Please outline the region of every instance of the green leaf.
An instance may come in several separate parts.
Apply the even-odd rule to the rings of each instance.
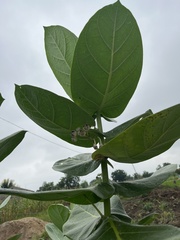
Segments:
[[[108,218],[110,219],[105,219],[101,224],[86,240],[110,240],[108,239],[115,240],[157,240],[161,239],[166,240],[179,240],[180,238],[180,229],[176,227],[165,225],[155,226],[157,225],[148,226],[136,225],[130,224],[116,220],[112,218]]]
[[[111,213],[112,215],[117,217],[121,220],[125,222],[126,222],[130,223],[131,221],[131,219],[127,214],[120,200],[119,196],[115,195],[110,199],[111,203]]]
[[[148,214],[150,215],[146,216],[139,221],[138,224],[141,225],[148,225],[153,224],[151,223],[155,221],[154,220],[160,215],[156,213],[151,213],[153,214]]]
[[[52,26],[48,27],[45,27],[45,47],[47,59],[50,66],[53,72],[57,79],[64,89],[69,96],[71,97],[71,80],[70,78],[72,62],[74,54],[75,46],[76,46],[77,38],[74,34],[67,29],[61,26]]]
[[[100,161],[96,161],[92,160],[92,157],[90,153],[83,153],[85,154],[80,154],[74,157],[58,161],[53,165],[53,169],[57,171],[63,172],[63,173],[75,176],[84,176],[92,172],[99,167],[100,163]]]
[[[83,205],[75,205],[71,212],[70,218],[68,220],[64,225],[63,228],[63,233],[71,239],[87,239],[89,235],[91,235],[93,231],[98,225],[101,221],[103,217],[104,211],[104,204],[101,202],[94,204],[94,206],[90,205],[85,206]],[[118,196],[113,196],[111,199],[111,212],[120,218],[130,223],[131,219],[128,215],[127,215],[122,205]]]
[[[49,224],[46,224],[45,228],[49,236],[52,240],[69,240],[69,238],[67,238],[67,237],[63,235],[62,231],[58,230],[60,229],[58,228],[52,223],[47,223]]]
[[[51,220],[56,226],[57,227],[62,231],[63,226],[66,221],[68,220],[70,213],[69,209],[61,204],[54,204],[50,206],[49,206],[48,210],[48,214]]]
[[[114,184],[116,194],[118,194],[125,197],[132,197],[146,193],[152,190],[160,185],[166,180],[174,173],[177,168],[177,166],[176,164],[172,164],[161,168],[154,173],[150,177],[137,180],[133,181],[126,181],[118,183],[115,183],[114,181],[113,186]]]
[[[3,103],[4,99],[1,94],[0,92],[0,107],[2,103]]]
[[[0,205],[0,209],[6,206],[6,205],[9,201],[11,197],[12,196],[8,196]]]
[[[94,187],[93,192],[102,199],[107,199],[111,197],[112,197],[115,192],[115,189],[113,185],[108,183],[103,183],[103,182],[95,186]]]
[[[109,184],[102,183],[102,184],[89,188],[75,189],[71,190],[67,190],[47,191],[39,192],[27,191],[11,189],[8,189],[0,188],[0,194],[12,195],[19,196],[25,198],[34,200],[47,201],[62,200],[73,203],[85,205],[98,202],[103,199],[106,199],[112,196],[115,190],[113,186]]]
[[[79,134],[75,140],[72,139],[72,131],[74,131],[78,128],[79,129],[83,129],[87,125],[90,127],[95,125],[94,119],[84,111],[71,101],[63,97],[57,95],[49,91],[39,88],[26,85],[21,86],[16,86],[15,94],[17,103],[23,112],[36,123],[43,128],[51,133],[64,140],[72,144],[80,146],[88,147],[92,147],[94,142],[92,139],[87,136],[79,136]]]
[[[11,237],[6,240],[16,240],[20,239],[20,238],[22,234],[23,233],[19,234],[18,234]]]
[[[120,125],[109,131],[105,133],[104,134],[106,138],[106,142],[107,142],[112,139],[116,137],[119,134],[124,131],[131,126],[144,118],[152,114],[153,114],[151,110],[149,110],[144,113],[132,119],[131,119],[128,121]]]
[[[98,213],[96,209],[91,205],[84,206],[80,205],[75,205],[71,212],[71,214],[68,221],[64,224],[63,229],[63,233],[71,239],[85,239],[90,235],[97,225],[101,219],[101,217]],[[97,204],[98,209],[100,210],[99,208],[99,204]]]
[[[91,115],[97,113],[105,117],[112,118],[119,116],[124,110],[132,96],[137,86],[141,72],[142,66],[142,43],[140,33],[136,21],[129,10],[124,7],[118,0],[116,3],[107,6],[98,11],[88,22],[81,33],[76,46],[72,67],[71,84],[71,90],[73,99],[78,105],[84,109]]]
[[[170,148],[176,140],[177,141],[180,137],[180,104],[179,104],[144,118],[121,133],[97,150],[92,155],[93,159],[99,158],[102,156],[110,158],[117,162],[128,163],[136,163],[141,162],[156,156],[164,152]]]
[[[19,144],[23,139],[25,135],[26,131],[20,131],[18,132],[13,134],[7,137],[0,140],[0,162],[10,154]]]

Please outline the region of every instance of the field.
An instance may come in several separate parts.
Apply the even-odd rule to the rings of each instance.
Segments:
[[[12,220],[19,219],[25,217],[36,217],[41,219],[45,221],[50,221],[49,217],[47,213],[48,206],[55,203],[60,203],[58,202],[54,202],[36,201],[30,200],[17,197],[12,197],[8,203],[4,208],[0,210],[0,224],[7,221]]]
[[[156,219],[155,219],[154,223],[163,224],[169,224],[180,227],[180,180],[177,178],[171,177],[158,188],[147,194],[143,195],[133,198],[123,199],[122,201],[126,211],[128,215],[132,217],[134,223],[136,223],[145,216],[153,213],[157,213]],[[41,219],[45,221],[50,221],[47,213],[47,209],[51,204],[56,203],[63,203],[61,202],[48,202],[34,201],[26,199],[16,197],[12,197],[10,201],[4,208],[0,210],[0,224],[7,221],[12,220],[19,219],[25,217],[36,217]]]
[[[171,176],[168,180],[163,183],[160,187],[155,189],[149,193],[130,199],[123,199],[123,203],[126,211],[133,220],[136,223],[142,219],[144,217],[151,214],[156,213],[156,217],[154,221],[154,223],[159,224],[168,224],[180,227],[180,200],[179,202],[180,196],[180,179],[172,177]]]

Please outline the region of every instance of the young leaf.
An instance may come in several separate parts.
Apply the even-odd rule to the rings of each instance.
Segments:
[[[19,144],[23,139],[25,135],[26,131],[20,131],[0,140],[0,162],[10,154]]]
[[[66,221],[68,220],[70,213],[69,209],[61,204],[54,204],[50,206],[49,206],[48,210],[48,214],[51,220],[58,229],[62,231],[63,226]]]
[[[74,102],[87,111],[91,115],[97,113],[105,117],[112,118],[119,116],[124,110],[132,96],[137,86],[141,72],[142,66],[142,43],[140,33],[136,21],[129,10],[124,7],[118,0],[116,3],[107,6],[98,11],[88,22],[81,33],[75,49],[74,57],[72,66],[71,85],[72,95]]]
[[[63,235],[62,231],[52,223],[48,223],[48,225],[47,223],[45,227],[47,234],[48,232],[49,237],[53,240],[69,240],[69,238],[67,238],[67,237]]]
[[[0,92],[0,107],[1,105],[4,100],[4,99],[1,94]]]
[[[53,169],[57,171],[63,172],[63,173],[75,176],[84,176],[92,172],[99,167],[100,163],[100,161],[96,161],[92,160],[92,157],[90,153],[83,153],[85,154],[80,154],[74,157],[58,161],[53,165]]]
[[[136,163],[141,162],[156,156],[164,152],[170,148],[176,140],[177,141],[180,137],[180,104],[179,104],[154,114],[153,114],[143,119],[130,127],[121,133],[97,150],[92,155],[93,159],[99,158],[100,155],[113,159],[114,161],[126,163]]]
[[[71,97],[71,82],[70,84],[71,79],[70,78],[71,68],[74,52],[77,40],[77,37],[71,32],[67,29],[61,26],[51,26],[49,27],[45,27],[45,47],[47,59],[50,66],[53,72],[57,79],[64,89],[69,96]]]
[[[92,139],[87,136],[82,137],[78,135],[76,139],[72,139],[72,132],[78,128],[82,128],[86,125],[90,126],[90,127],[95,125],[94,119],[84,111],[71,101],[63,97],[57,95],[49,91],[36,87],[25,85],[21,86],[16,86],[15,94],[17,103],[21,109],[26,115],[43,128],[51,133],[64,140],[72,144],[80,146],[88,147],[92,147],[94,142]]]
[[[132,197],[140,195],[148,192],[152,190],[160,185],[172,175],[175,171],[177,167],[177,165],[176,164],[173,164],[166,166],[158,170],[154,173],[150,177],[137,180],[133,181],[126,181],[118,183],[113,183],[113,186],[114,184],[116,194],[126,197]]]

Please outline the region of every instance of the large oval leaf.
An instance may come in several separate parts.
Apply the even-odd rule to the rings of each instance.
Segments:
[[[87,239],[89,235],[91,235],[93,231],[98,225],[102,219],[103,218],[104,210],[104,204],[101,202],[94,204],[94,206],[90,205],[85,205],[87,206],[81,205],[75,205],[72,210],[69,218],[67,222],[64,224],[63,229],[63,233],[71,239]],[[118,196],[114,196],[110,199],[111,207],[111,214],[115,215],[120,219],[125,221],[126,222],[131,222],[131,218],[127,215],[122,205]],[[73,228],[71,227],[73,224]]]
[[[87,125],[91,127],[95,125],[94,119],[84,111],[71,101],[46,90],[39,88],[26,85],[22,86],[16,86],[15,97],[16,95],[16,100],[19,106],[24,113],[35,122],[43,128],[51,133],[64,140],[72,144],[79,145],[77,146],[92,147],[93,145],[93,140],[87,136],[78,136],[74,140],[72,136],[72,131],[74,131],[78,128],[79,129],[83,129],[83,127]]]
[[[151,115],[143,119],[130,127],[100,148],[93,153],[93,159],[98,159],[102,156],[111,158],[115,161],[125,163],[134,163],[141,162],[156,156],[162,153],[170,148],[176,140],[177,141],[180,137],[180,104],[174,106],[159,112]]]
[[[138,83],[142,66],[142,43],[140,33],[136,22],[130,11],[123,6],[118,0],[116,3],[105,7],[98,11],[89,21],[84,28],[80,36],[76,46],[72,67],[71,86],[72,96],[75,102],[89,113],[92,115],[96,113],[112,118],[116,117],[122,113],[128,103],[134,92]]]
[[[106,136],[106,142],[107,142],[112,139],[114,138],[122,132],[124,131],[131,126],[144,118],[152,114],[153,114],[151,110],[149,110],[144,113],[135,117],[132,119],[131,119],[124,123],[105,133],[104,134],[105,138]]]
[[[0,194],[11,195],[13,195],[25,198],[34,200],[47,201],[62,200],[73,203],[85,205],[98,202],[103,199],[105,199],[109,198],[113,195],[114,191],[114,187],[109,184],[103,183],[96,186],[90,188],[86,188],[69,190],[46,191],[41,192],[37,192],[20,190],[8,189],[0,188]]]
[[[48,27],[45,27],[45,48],[48,62],[53,72],[57,79],[64,89],[69,96],[71,97],[71,86],[70,82],[71,80],[70,78],[71,68],[74,52],[77,40],[77,37],[71,32],[67,29],[61,26],[52,26]]]
[[[121,196],[126,197],[132,197],[140,195],[148,192],[159,186],[173,174],[177,168],[177,165],[173,164],[171,164],[160,169],[154,173],[150,177],[136,180],[134,181],[126,181],[118,183],[116,183],[114,182],[113,184],[115,188],[115,193]]]
[[[19,144],[23,139],[25,135],[26,131],[20,131],[18,132],[13,134],[7,137],[0,140],[0,162],[10,154]]]
[[[95,208],[91,205],[85,205],[87,206],[81,205],[75,205],[72,210],[70,216],[68,220],[64,225],[63,227],[63,231],[64,235],[65,235],[71,239],[86,239],[93,231],[101,220],[101,217]],[[98,202],[97,207],[100,212],[102,208],[103,209]],[[101,208],[101,209],[99,208],[100,206]]]
[[[102,222],[96,229],[86,240],[139,240],[160,240],[158,239],[167,240],[179,240],[180,238],[180,228],[175,227],[166,225],[159,225],[161,226],[156,225],[146,226],[131,224],[119,221],[117,219],[109,218],[108,218],[103,221]]]
[[[53,169],[57,171],[59,171],[69,175],[76,176],[84,176],[92,172],[99,167],[100,163],[100,161],[96,161],[92,160],[92,154],[88,153],[83,153],[85,154],[80,154],[74,157],[58,161],[53,165]]]

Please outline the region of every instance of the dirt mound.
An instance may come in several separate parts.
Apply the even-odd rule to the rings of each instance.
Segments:
[[[130,199],[124,199],[123,201],[123,205],[128,215],[136,222],[137,222],[144,217],[150,214],[154,213],[158,213],[158,215],[154,222],[154,223],[159,224],[168,224],[180,227],[180,188],[159,188],[154,190],[148,194],[145,194],[141,196]]]
[[[14,220],[6,222],[0,225],[0,239],[2,240],[6,240],[11,237],[17,234],[22,234],[20,238],[20,240],[37,239],[39,238],[37,237],[41,237],[45,230],[45,224],[47,223],[39,219],[32,217],[26,217],[28,218],[23,218],[18,220]]]

